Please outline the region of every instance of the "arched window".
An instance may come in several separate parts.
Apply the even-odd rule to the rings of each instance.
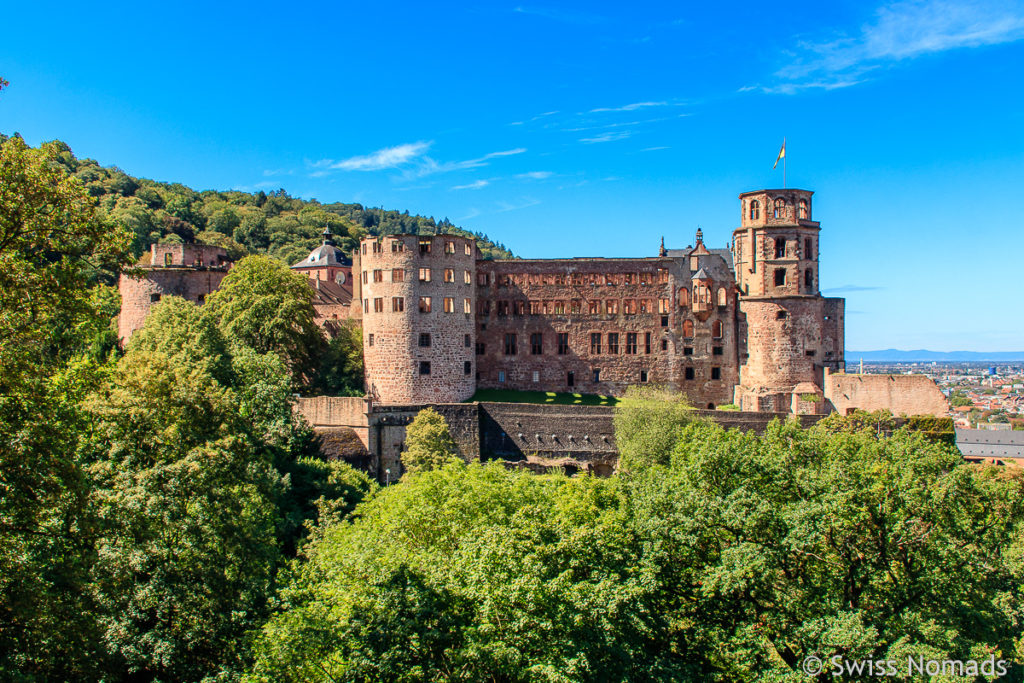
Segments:
[[[721,339],[723,336],[723,332],[724,326],[721,320],[715,320],[712,325],[712,337],[715,339]]]
[[[803,219],[809,219],[808,205],[806,199],[800,199],[798,205],[798,218]]]
[[[759,220],[760,216],[760,202],[757,200],[752,200],[750,203],[749,216],[751,220]]]
[[[684,308],[688,307],[689,303],[689,293],[687,287],[681,287],[678,294],[679,306],[680,308]]]
[[[683,324],[683,334],[684,338],[692,338],[694,335],[694,324],[692,320],[685,320]]]
[[[718,291],[717,304],[719,307],[723,307],[727,306],[727,293],[725,288],[721,287]]]
[[[774,218],[778,219],[785,217],[785,211],[786,203],[783,198],[777,198],[774,202]]]
[[[777,238],[775,241],[775,258],[785,258],[786,254],[786,240],[783,238]]]
[[[811,269],[805,270],[805,276],[804,278],[805,282],[805,286],[808,290],[813,288],[813,273]]]

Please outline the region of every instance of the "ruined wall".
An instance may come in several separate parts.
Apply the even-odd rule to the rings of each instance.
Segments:
[[[120,275],[118,286],[121,297],[121,307],[118,318],[118,335],[123,346],[137,329],[141,329],[150,310],[163,296],[176,295],[198,304],[204,303],[207,295],[218,288],[227,271],[222,268],[202,268],[163,267],[145,269],[139,278]]]
[[[745,387],[758,387],[775,390],[786,390],[801,382],[811,382],[821,386],[821,372],[819,362],[822,357],[823,299],[815,297],[789,297],[766,299],[744,298],[739,302],[746,321],[747,335],[746,341],[747,357],[740,371],[741,384]]]
[[[683,392],[698,405],[728,403],[732,397],[732,388],[738,380],[736,302],[732,274],[720,256],[704,252],[691,258],[515,260],[479,262],[477,318],[478,387],[485,388],[621,395],[629,385],[646,383],[663,384]],[[709,297],[701,310],[694,310],[694,273],[701,269],[710,272]],[[540,335],[540,348],[535,350],[532,335]],[[567,335],[565,346],[558,344],[560,334]],[[516,336],[510,348],[508,335]]]
[[[472,311],[475,298],[475,275],[476,249],[472,240],[449,235],[427,236],[399,235],[380,238],[367,238],[362,241],[359,254],[361,307],[365,370],[369,392],[377,402],[391,404],[443,403],[463,400],[475,393],[475,328]]]
[[[381,481],[394,480],[401,476],[402,470],[400,459],[405,448],[406,428],[425,405],[391,405],[387,406],[374,406],[368,417],[369,433],[370,473]],[[468,462],[480,460],[479,409],[477,403],[458,403],[454,404],[434,404],[429,406],[444,416],[448,423],[450,432],[456,444],[459,457]]]
[[[923,375],[839,374],[828,373],[825,377],[823,389],[825,398],[831,402],[837,412],[844,415],[857,409],[867,411],[888,410],[897,416],[926,415],[945,416],[949,409],[947,399],[931,379]]]

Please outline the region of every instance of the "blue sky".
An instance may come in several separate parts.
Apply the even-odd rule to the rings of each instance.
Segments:
[[[62,138],[80,155],[143,176],[208,189],[285,189],[297,196],[410,210],[485,232],[523,257],[654,255],[662,234],[670,248],[687,246],[700,225],[710,245],[725,246],[739,220],[738,192],[783,184],[780,170],[770,169],[784,135],[788,141],[788,185],[815,190],[815,218],[822,223],[821,285],[827,294],[847,297],[847,348],[1024,350],[1021,257],[1024,246],[1024,2],[765,3],[507,3],[104,3],[13,3],[6,7],[0,71],[12,84],[0,97],[0,132],[19,132],[31,143]]]

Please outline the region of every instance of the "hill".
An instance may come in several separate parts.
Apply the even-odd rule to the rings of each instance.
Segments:
[[[965,351],[940,352],[923,349],[914,350],[887,349],[867,351],[846,351],[845,355],[848,364],[853,363],[862,358],[867,361],[929,362],[933,361],[956,362],[1017,362],[1024,361],[1024,351],[983,352]]]
[[[363,236],[402,233],[422,234],[449,233],[475,238],[483,258],[509,258],[513,255],[505,246],[494,242],[481,233],[474,233],[455,226],[446,218],[442,220],[353,203],[323,203],[292,197],[283,188],[269,193],[207,190],[198,191],[184,185],[134,177],[115,167],[102,167],[94,159],[77,159],[68,145],[60,141],[44,143],[55,148],[59,161],[96,199],[103,214],[129,228],[136,236],[131,248],[138,258],[152,243],[196,240],[225,247],[235,260],[249,253],[266,254],[290,264],[302,260],[319,242],[324,226],[329,226],[339,247],[349,252]],[[0,133],[0,144],[8,138]]]

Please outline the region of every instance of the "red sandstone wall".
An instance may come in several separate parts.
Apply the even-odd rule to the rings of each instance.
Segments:
[[[133,278],[123,275],[119,279],[119,290],[121,297],[121,307],[118,319],[118,331],[121,344],[125,344],[134,332],[142,327],[151,307],[157,303],[153,298],[174,295],[199,304],[204,300],[206,295],[218,288],[226,273],[225,269],[198,269],[174,267],[147,268],[141,278]]]
[[[363,239],[359,256],[361,301],[353,304],[360,306],[363,326],[364,362],[369,391],[379,403],[392,404],[457,402],[470,397],[475,391],[475,331],[473,309],[476,298],[475,281],[476,248],[473,240],[449,235],[426,237],[400,235]],[[430,297],[430,313],[419,312],[420,297]],[[430,253],[421,254],[420,239],[430,239]],[[419,281],[420,268],[430,269],[430,282]],[[419,345],[420,334],[430,334],[430,347]],[[420,374],[421,362],[430,362],[430,375]],[[443,306],[446,298],[452,299],[454,310],[446,313]],[[403,311],[395,311],[393,301],[397,298],[403,301]],[[445,282],[445,270],[453,271],[454,282]],[[400,282],[395,279],[395,270],[403,273]],[[454,246],[454,253],[445,253],[448,244]],[[470,304],[470,313],[465,312],[465,300]],[[383,310],[377,311],[377,300]]]
[[[825,396],[841,415],[856,409],[868,411],[887,410],[898,416],[923,415],[945,416],[949,409],[947,399],[931,379],[922,375],[877,375],[843,374],[827,374],[823,388]]]

